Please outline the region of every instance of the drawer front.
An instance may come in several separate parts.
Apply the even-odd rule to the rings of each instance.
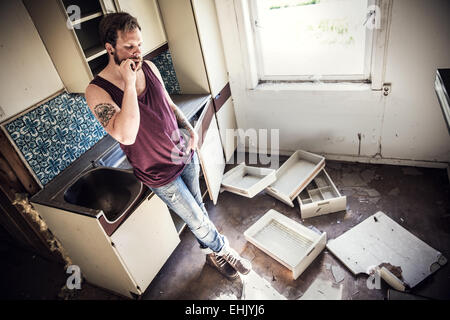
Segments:
[[[303,204],[299,196],[297,199],[299,203],[301,217],[304,219],[322,215],[336,212],[346,210],[346,196],[342,196],[336,198],[328,199],[308,204]]]

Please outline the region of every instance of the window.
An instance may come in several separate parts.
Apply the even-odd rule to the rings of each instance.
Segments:
[[[250,0],[250,14],[253,31],[256,65],[259,81],[283,80],[312,81],[316,80],[327,81],[369,81],[371,77],[373,32],[378,26],[380,13],[372,0]]]

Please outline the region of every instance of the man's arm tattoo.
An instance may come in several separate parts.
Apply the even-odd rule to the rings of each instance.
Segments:
[[[101,103],[94,107],[94,111],[103,127],[107,126],[110,120],[114,115],[116,112],[114,106],[108,103]]]
[[[189,132],[193,131],[193,127],[191,125],[188,121],[184,114],[177,108],[179,107],[172,107],[178,123],[179,125],[180,126],[188,130],[188,132]]]

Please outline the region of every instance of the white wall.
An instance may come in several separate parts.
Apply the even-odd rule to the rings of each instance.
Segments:
[[[434,89],[434,76],[437,67],[450,67],[449,53],[450,49],[450,1],[446,0],[423,1],[419,0],[394,0],[388,46],[385,82],[392,83],[392,93],[385,98],[380,91],[371,91],[369,87],[362,86],[356,90],[338,86],[332,89],[312,90],[307,88],[282,90],[268,89],[246,90],[245,63],[242,57],[237,24],[238,15],[234,12],[233,0],[216,0],[228,67],[238,126],[244,129],[255,128],[280,129],[280,153],[288,153],[298,149],[303,149],[327,155],[331,158],[346,158],[361,161],[371,161],[382,156],[380,162],[399,163],[396,159],[403,159],[405,164],[430,165],[427,161],[450,162],[450,140]],[[357,135],[361,133],[361,147]]]
[[[2,69],[0,73],[0,105],[5,114],[0,117],[0,122],[22,111],[48,97],[60,90],[64,87],[56,70],[27,11],[23,5],[22,1],[2,1],[0,5],[0,58]]]

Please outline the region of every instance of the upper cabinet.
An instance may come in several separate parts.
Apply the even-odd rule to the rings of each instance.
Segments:
[[[143,53],[150,51],[166,42],[163,28],[155,0],[53,0],[23,0],[26,7],[44,43],[62,81],[69,92],[83,93],[86,87],[96,74],[102,70],[108,63],[108,55],[99,38],[98,27],[103,16],[108,13],[120,11],[125,11],[137,17],[143,29],[144,47]]]
[[[229,160],[236,147],[236,137],[227,138],[227,129],[237,129],[236,120],[228,82],[228,75],[215,3],[214,0],[158,0],[159,5],[174,66],[181,89],[184,94],[201,94],[208,93],[212,95],[221,140],[226,160]]]
[[[63,88],[63,84],[60,79],[56,70],[45,48],[34,25],[21,1],[0,1],[0,58],[2,69],[0,76],[1,87],[0,88],[0,122],[1,122],[23,111],[29,107],[45,99]]]

